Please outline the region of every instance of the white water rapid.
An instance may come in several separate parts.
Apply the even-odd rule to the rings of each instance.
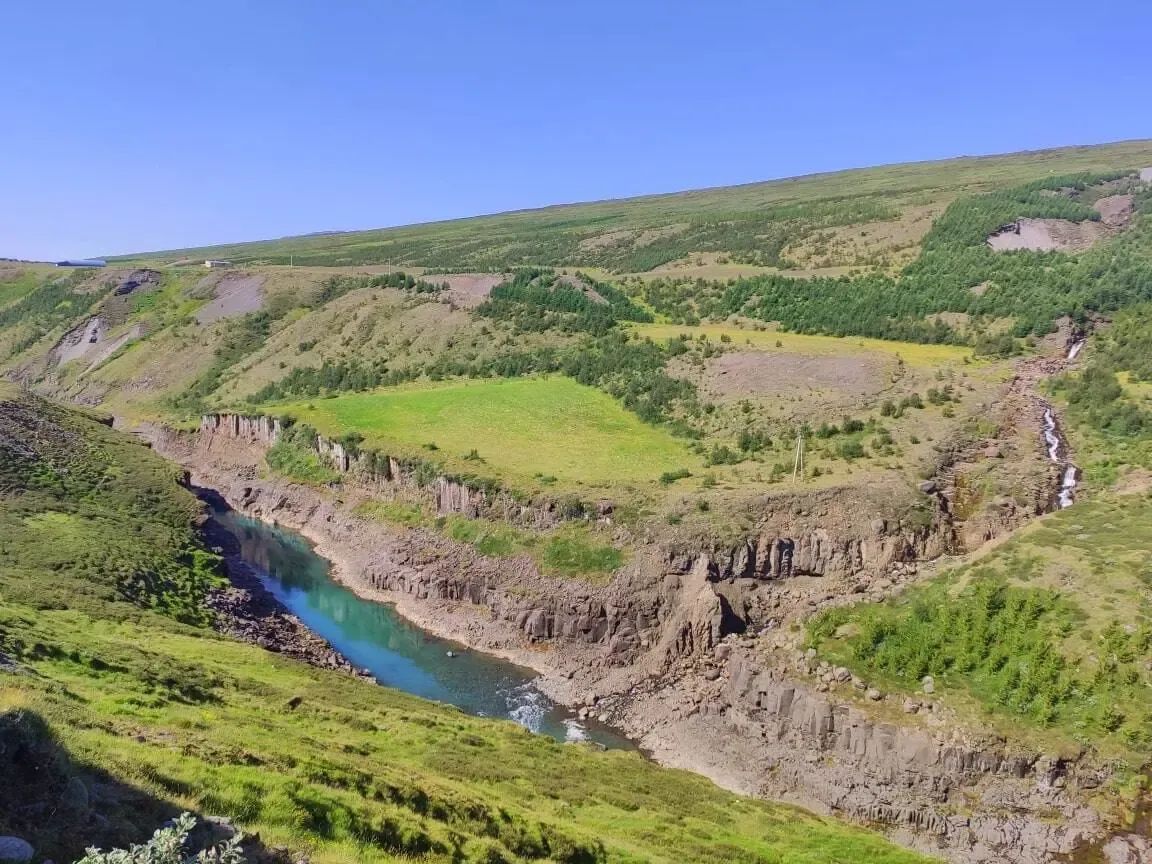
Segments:
[[[1081,339],[1074,342],[1070,347],[1066,356],[1067,361],[1074,360],[1083,349],[1085,347],[1087,340],[1085,339]]]
[[[1061,442],[1057,429],[1056,421],[1051,408],[1046,408],[1043,417],[1043,433],[1050,461],[1060,463],[1060,450]],[[1074,501],[1074,491],[1077,484],[1078,470],[1075,465],[1069,463],[1065,467],[1062,475],[1057,498],[1059,507],[1063,509],[1071,506]]]

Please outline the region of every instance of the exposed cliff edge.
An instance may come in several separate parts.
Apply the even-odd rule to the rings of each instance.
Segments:
[[[754,528],[735,543],[704,538],[637,538],[631,562],[606,585],[543,577],[529,558],[492,559],[425,528],[401,530],[354,515],[355,505],[373,496],[418,495],[442,512],[495,517],[505,507],[514,518],[547,527],[556,515],[538,502],[516,502],[503,490],[475,488],[448,476],[418,478],[398,459],[382,468],[332,442],[317,438],[316,451],[345,476],[339,490],[322,490],[259,474],[262,455],[283,431],[276,418],[208,414],[197,433],[153,428],[146,433],[160,452],[188,466],[197,482],[217,489],[238,511],[287,525],[315,540],[343,580],[364,595],[397,604],[402,612],[426,628],[538,668],[550,695],[625,729],[666,763],[700,771],[732,789],[801,803],[884,828],[901,841],[959,862],[1054,862],[1104,842],[1109,832],[1085,800],[1107,776],[1089,760],[1018,751],[992,734],[964,729],[939,703],[929,702],[906,714],[888,700],[873,702],[850,676],[817,667],[800,649],[796,624],[820,607],[861,595],[882,598],[913,577],[921,564],[958,546],[947,495],[912,491],[896,504],[891,488],[876,492],[834,490],[767,496],[755,503]]]

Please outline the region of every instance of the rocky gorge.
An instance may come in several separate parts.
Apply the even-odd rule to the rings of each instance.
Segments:
[[[557,524],[557,509],[444,476],[418,479],[400,460],[350,455],[340,444],[317,437],[315,451],[343,475],[340,485],[321,490],[264,474],[258,466],[284,429],[276,418],[206,414],[196,432],[153,427],[140,430],[159,452],[185,465],[195,483],[215,489],[239,512],[300,531],[335,565],[335,575],[363,596],[396,605],[401,614],[433,632],[532,667],[541,674],[540,688],[557,700],[625,731],[662,763],[696,770],[739,792],[790,801],[880,827],[908,845],[962,862],[1049,862],[1112,843],[1109,861],[1140,860],[1120,854],[1133,840],[1111,837],[1101,817],[1084,802],[1108,775],[1085,754],[1045,754],[1015,747],[993,733],[965,725],[927,690],[924,699],[898,702],[841,668],[830,668],[802,647],[802,620],[820,608],[863,596],[883,599],[941,556],[962,550],[965,533],[951,518],[956,488],[924,487],[902,499],[887,488],[846,503],[840,490],[768,495],[757,502],[755,530],[736,543],[697,538],[635,537],[632,560],[607,585],[545,577],[527,557],[497,559],[424,528],[402,529],[356,515],[356,504],[383,495],[420,500],[442,513],[493,514],[499,510],[536,525]],[[594,518],[611,520],[611,507],[603,504]]]

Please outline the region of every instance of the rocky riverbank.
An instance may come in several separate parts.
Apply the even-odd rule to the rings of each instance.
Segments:
[[[215,629],[232,637],[316,666],[369,678],[369,674],[355,667],[325,640],[310,630],[284,607],[262,584],[252,569],[242,558],[236,539],[215,520],[211,514],[202,523],[201,531],[207,545],[223,557],[230,585],[208,593],[207,606],[216,613]],[[227,506],[221,497],[211,489],[192,486],[192,490],[214,511]]]

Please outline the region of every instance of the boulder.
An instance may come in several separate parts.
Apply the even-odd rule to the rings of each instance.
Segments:
[[[59,802],[59,807],[62,812],[72,817],[86,817],[89,810],[89,795],[86,785],[78,778],[74,777],[69,780]]]
[[[1141,864],[1152,859],[1152,843],[1144,838],[1134,834],[1114,836],[1103,846],[1102,850],[1105,860],[1110,864]]]
[[[933,494],[937,489],[937,483],[933,480],[927,480],[918,484],[919,491],[925,494]]]
[[[32,846],[26,841],[18,837],[12,836],[0,836],[0,864],[24,864],[32,859],[34,851]]]

